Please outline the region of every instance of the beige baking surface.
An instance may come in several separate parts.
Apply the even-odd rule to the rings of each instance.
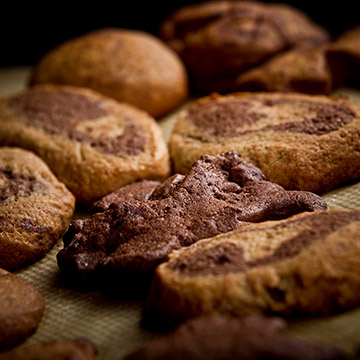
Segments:
[[[145,330],[140,326],[141,312],[141,301],[120,300],[121,298],[98,292],[78,291],[67,287],[62,283],[56,263],[56,254],[63,244],[60,240],[45,258],[32,266],[18,272],[19,276],[34,285],[44,295],[46,302],[45,314],[37,331],[26,343],[66,338],[85,337],[90,339],[97,344],[100,353],[99,358],[105,360],[121,359],[127,354],[140,346],[146,341],[157,335]],[[355,351],[356,347],[360,346],[360,307],[350,312],[327,318],[295,320],[290,323],[289,331],[298,336],[308,339],[337,345],[351,352]],[[323,196],[330,208],[360,208],[360,182],[334,190]],[[29,68],[14,68],[0,71],[0,94],[7,95],[16,92],[24,87],[29,73]],[[159,121],[167,138],[175,119],[176,112]],[[360,102],[360,92],[345,89],[343,91]],[[78,211],[77,216],[82,216]]]

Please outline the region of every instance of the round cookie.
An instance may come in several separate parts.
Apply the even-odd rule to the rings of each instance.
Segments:
[[[45,305],[43,296],[35,289],[30,285],[16,276],[0,268],[0,351],[13,346],[24,340],[35,331],[39,324],[43,314]]]
[[[157,38],[144,32],[120,29],[102,29],[84,35],[61,44],[43,57],[35,68],[31,80],[31,84],[48,83],[78,86],[90,88],[119,101],[129,103],[146,111],[156,117],[163,115],[182,103],[187,97],[188,92],[187,75],[184,65],[175,53]]]
[[[288,189],[304,190],[323,193],[343,183],[360,178],[360,107],[354,102],[345,97],[314,96],[295,93],[236,93],[225,96],[215,95],[203,98],[197,101],[179,115],[169,142],[170,153],[173,161],[175,171],[183,173],[188,170],[193,162],[203,154],[215,154],[234,149],[240,153],[245,159],[261,169],[268,180],[279,184]]]
[[[274,313],[285,315],[318,314],[328,314],[360,305],[360,251],[358,234],[360,230],[360,210],[331,210],[327,211],[299,214],[287,219],[250,225],[216,237],[200,241],[189,247],[173,252],[169,257],[169,261],[158,266],[147,303],[147,317],[158,323],[171,321],[175,322],[204,313],[222,313],[240,315],[257,312]]]
[[[146,113],[127,104],[117,102],[88,89],[64,86],[40,85],[8,98],[0,103],[0,144],[20,146],[35,152],[45,161],[56,175],[82,203],[90,203],[119,187],[143,178],[163,179],[169,172],[168,151],[160,128],[153,118]]]
[[[302,12],[284,4],[268,4],[252,1],[210,1],[197,4],[193,4],[177,10],[165,20],[161,27],[160,36],[166,43],[178,53],[188,67],[198,90],[205,92],[213,91],[226,92],[234,91],[234,80],[238,75],[252,67],[259,65],[273,56],[289,49],[306,46],[318,46],[328,41],[328,35],[325,30],[315,24]]]
[[[0,267],[8,270],[32,263],[44,256],[62,235],[68,227],[75,208],[75,199],[62,183],[57,180],[43,161],[31,152],[16,148],[0,147]]]

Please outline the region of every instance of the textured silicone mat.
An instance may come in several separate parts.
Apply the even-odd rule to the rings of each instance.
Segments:
[[[82,291],[68,287],[62,282],[56,262],[56,254],[62,246],[61,239],[52,249],[47,256],[35,264],[18,272],[19,276],[33,285],[44,295],[46,302],[46,310],[40,325],[35,334],[28,339],[25,343],[32,343],[57,339],[85,337],[91,339],[98,347],[100,360],[110,360],[121,359],[126,355],[140,346],[146,341],[158,335],[142,328],[140,324],[142,308],[141,300],[122,300],[130,298],[125,289],[121,289],[120,284],[116,295],[93,291]],[[335,344],[352,353],[360,344],[360,308],[339,315],[325,318],[299,319],[290,322],[289,327],[290,332],[300,337],[320,342]],[[332,191],[323,196],[330,208],[360,208],[360,183],[355,183]],[[25,86],[28,69],[15,69],[0,73],[0,94],[7,95],[19,90]],[[159,121],[166,137],[168,137],[176,117],[176,112]],[[345,89],[337,92],[344,92],[360,102],[360,92]],[[85,213],[77,211],[76,217],[82,217]]]

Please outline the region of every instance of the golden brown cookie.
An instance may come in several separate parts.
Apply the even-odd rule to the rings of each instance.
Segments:
[[[198,242],[192,246],[173,252],[169,257],[169,261],[158,266],[147,303],[147,315],[154,321],[177,321],[205,313],[220,313],[242,315],[255,312],[274,313],[285,315],[318,314],[326,314],[360,305],[360,248],[359,244],[360,220],[360,210],[331,210],[327,211],[299,214],[285,220],[250,225],[231,232]]]
[[[117,102],[88,89],[63,86],[41,85],[3,100],[0,104],[0,144],[20,146],[33,151],[43,158],[58,178],[63,181],[80,202],[90,203],[119,187],[143,178],[160,179],[167,176],[169,171],[168,151],[160,128],[153,118],[146,113],[127,104]]]
[[[236,89],[242,91],[266,91],[299,92],[311,94],[328,94],[331,90],[331,73],[326,60],[324,47],[291,50],[272,57],[269,61],[242,74],[236,80]]]
[[[8,270],[32,263],[45,255],[68,227],[75,208],[75,200],[72,194],[66,189],[65,185],[58,181],[44,162],[31,152],[16,148],[0,147],[0,267]]]
[[[294,48],[311,45],[316,46],[326,43],[329,37],[326,31],[315,24],[302,12],[285,4],[268,4],[252,1],[210,1],[197,4],[193,4],[177,10],[164,21],[161,28],[160,37],[181,56],[193,76],[197,89],[206,92],[212,91],[227,92],[234,91],[234,79],[243,72],[262,63],[278,53]]]
[[[330,44],[327,48],[327,59],[332,70],[334,81],[337,86],[349,85],[356,86],[360,86],[360,73],[359,69],[360,65],[360,26],[357,26],[341,35],[335,42]]]
[[[78,339],[74,340],[63,340],[26,345],[19,347],[4,353],[0,353],[0,360],[48,360],[52,359],[57,360],[93,360],[96,358],[97,352],[94,344],[88,340],[84,339]]]
[[[86,87],[91,88],[118,101],[129,103],[145,110],[156,117],[163,115],[183,102],[187,96],[187,74],[184,66],[176,54],[158,39],[152,35],[137,31],[120,29],[101,29],[68,41],[58,46],[43,57],[37,65],[32,76],[31,84],[48,83]]]
[[[169,145],[175,171],[183,173],[188,170],[193,162],[203,154],[214,154],[235,149],[248,161],[261,169],[268,180],[279,184],[288,189],[306,190],[323,193],[343,183],[360,177],[360,108],[356,103],[345,97],[314,96],[295,93],[237,93],[224,96],[214,95],[198,100],[186,110],[180,113],[172,134]]]
[[[44,311],[45,303],[42,295],[29,284],[22,280],[18,277],[0,268],[0,351],[13,346],[24,340],[35,331],[39,324]]]

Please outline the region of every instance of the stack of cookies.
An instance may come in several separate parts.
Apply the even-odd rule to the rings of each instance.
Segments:
[[[0,313],[0,359],[46,359],[56,356],[60,359],[94,359],[97,354],[96,346],[88,339],[71,339],[15,347],[33,333],[40,324],[46,300],[38,291],[11,272],[37,263],[61,237],[65,246],[58,252],[56,259],[62,278],[76,286],[119,287],[141,295],[144,301],[143,324],[151,328],[170,329],[179,324],[176,330],[129,355],[128,359],[350,359],[351,355],[336,347],[311,343],[292,337],[286,330],[286,320],[299,316],[323,316],[353,309],[360,305],[360,209],[329,209],[320,195],[360,178],[360,105],[344,96],[325,96],[337,86],[358,85],[360,78],[359,29],[353,29],[330,44],[329,34],[301,12],[286,5],[241,1],[216,1],[186,7],[169,16],[161,26],[160,39],[142,32],[119,29],[101,29],[64,43],[44,56],[35,67],[27,90],[0,100]],[[189,97],[189,89],[208,94],[179,112],[167,144],[157,119],[179,107]],[[79,206],[89,206],[89,213],[80,217]],[[75,200],[78,205],[74,220]]]

